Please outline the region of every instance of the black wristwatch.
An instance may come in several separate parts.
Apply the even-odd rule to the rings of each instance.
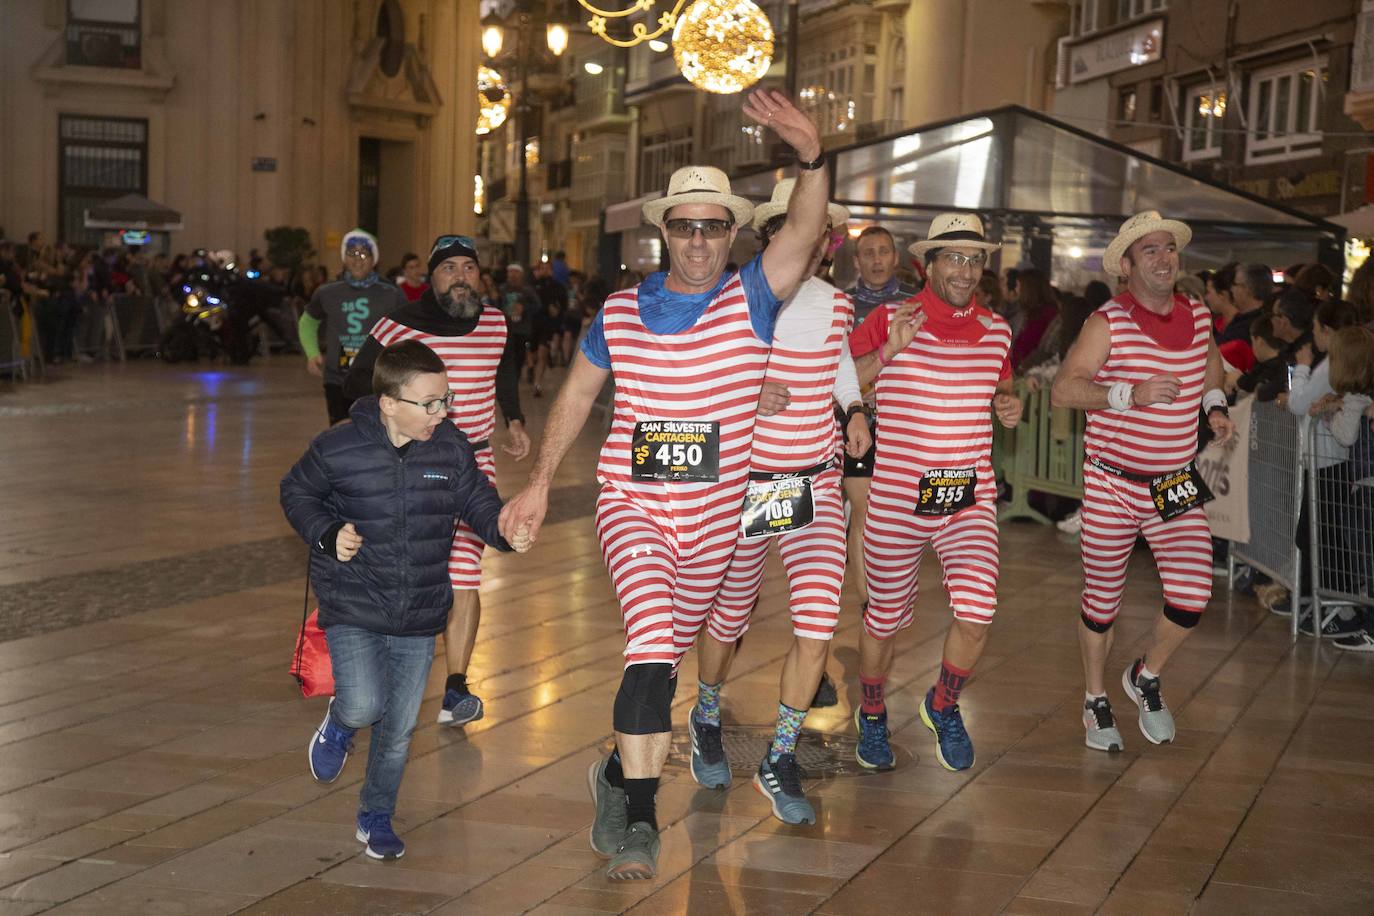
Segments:
[[[826,157],[823,150],[815,160],[808,161],[798,158],[796,163],[798,168],[802,170],[816,170],[822,168],[826,163]]]
[[[846,420],[846,424],[853,419],[856,414],[867,414],[867,410],[863,404],[857,404],[849,407],[846,412],[845,418]]]
[[[1215,405],[1207,411],[1206,416],[1210,417],[1213,412],[1220,411],[1225,416],[1229,416],[1229,408],[1225,405]]]

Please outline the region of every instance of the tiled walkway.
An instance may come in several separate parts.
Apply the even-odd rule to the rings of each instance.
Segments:
[[[300,699],[285,669],[300,609],[304,553],[279,515],[276,483],[324,419],[323,397],[292,360],[237,370],[191,370],[148,363],[75,369],[47,385],[0,389],[0,674],[0,915],[14,913],[730,913],[1371,913],[1374,904],[1374,660],[1287,638],[1287,625],[1247,599],[1220,597],[1166,673],[1166,693],[1181,726],[1176,745],[1149,747],[1125,713],[1126,754],[1110,757],[1082,747],[1077,626],[1077,543],[1025,523],[1004,529],[1002,602],[991,640],[963,702],[979,762],[965,775],[942,771],[915,711],[936,666],[946,621],[936,566],[927,566],[916,625],[902,637],[889,696],[896,741],[919,759],[889,774],[833,778],[810,786],[821,817],[816,828],[784,827],[744,779],[726,794],[699,790],[681,768],[669,767],[659,799],[665,843],[657,882],[611,885],[587,845],[586,766],[607,743],[623,638],[590,525],[595,429],[584,434],[558,480],[554,521],[530,556],[489,556],[481,634],[470,676],[488,703],[487,717],[462,733],[434,725],[443,671],[433,671],[402,792],[397,825],[409,845],[405,859],[384,865],[365,859],[351,833],[361,759],[332,787],[313,783],[303,753],[324,703]],[[772,565],[758,619],[725,692],[726,721],[765,726],[775,708],[778,671],[790,637],[780,572]],[[829,669],[843,683],[841,706],[812,714],[808,728],[846,732],[856,689],[857,616],[851,596]],[[1124,666],[1146,634],[1160,595],[1144,554],[1134,566],[1112,667]],[[525,469],[499,457],[503,492],[513,492]],[[536,434],[548,401],[527,401]],[[681,722],[693,691],[680,691],[676,713]]]

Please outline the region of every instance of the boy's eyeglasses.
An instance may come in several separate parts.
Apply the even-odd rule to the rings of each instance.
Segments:
[[[724,238],[728,233],[733,225],[730,221],[715,219],[673,219],[665,222],[665,228],[670,236],[681,239],[691,239],[695,233],[699,231],[704,239],[713,240]]]
[[[449,392],[442,397],[423,402],[400,397],[396,397],[393,399],[421,407],[427,414],[431,416],[447,412],[454,400],[455,396],[453,392]]]

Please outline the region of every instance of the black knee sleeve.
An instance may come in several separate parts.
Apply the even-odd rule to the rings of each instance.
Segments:
[[[1163,609],[1163,614],[1166,619],[1184,629],[1190,629],[1196,626],[1201,616],[1201,611],[1191,611],[1178,608],[1166,603]]]
[[[1114,620],[1103,623],[1094,620],[1085,614],[1081,613],[1081,619],[1083,624],[1091,631],[1099,634],[1107,632],[1113,624]]]
[[[671,732],[671,704],[677,678],[671,675],[670,664],[636,664],[625,669],[620,687],[614,702],[613,721],[614,729],[620,733],[638,735]]]

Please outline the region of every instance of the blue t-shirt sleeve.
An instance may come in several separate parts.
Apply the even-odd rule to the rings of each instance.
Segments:
[[[739,274],[749,308],[752,326],[759,339],[771,344],[777,317],[783,302],[775,296],[762,269],[761,252],[742,267]]]
[[[581,351],[593,365],[606,370],[611,369],[611,358],[604,330],[604,312],[597,312],[583,339],[580,346]]]

